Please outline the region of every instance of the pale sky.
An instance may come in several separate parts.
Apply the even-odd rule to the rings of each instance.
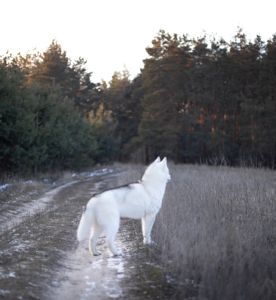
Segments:
[[[258,33],[265,41],[270,38],[276,33],[275,0],[176,0],[62,0],[1,0],[0,5],[1,12],[0,25],[1,36],[0,45],[0,54],[4,54],[8,50],[15,54],[19,52],[23,54],[35,49],[41,52],[45,51],[54,38],[67,53],[68,57],[73,60],[79,57],[83,57],[88,61],[87,66],[88,70],[93,72],[92,81],[98,82],[103,79],[109,81],[114,71],[121,71],[125,67],[129,70],[131,77],[135,77],[143,66],[143,60],[148,56],[145,50],[161,28],[172,34],[176,33],[180,35],[188,33],[190,37],[199,37],[205,33],[230,40],[237,31],[238,26],[242,28],[249,38],[254,39]]]

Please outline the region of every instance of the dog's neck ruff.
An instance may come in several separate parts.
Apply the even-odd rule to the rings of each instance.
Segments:
[[[150,198],[151,199],[158,202],[161,202],[163,198],[165,191],[166,186],[166,182],[151,184],[153,183],[145,180],[141,180],[141,184],[143,185],[146,192]],[[157,187],[159,184],[159,188]]]

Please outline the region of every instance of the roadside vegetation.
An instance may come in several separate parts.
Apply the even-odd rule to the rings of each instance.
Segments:
[[[172,180],[168,185],[162,207],[153,229],[153,238],[157,245],[158,258],[164,263],[175,278],[186,296],[192,295],[198,299],[274,299],[276,292],[276,172],[265,169],[218,167],[214,167],[202,165],[178,165],[170,164]],[[131,166],[125,174],[125,180],[139,178],[142,173],[142,166]]]

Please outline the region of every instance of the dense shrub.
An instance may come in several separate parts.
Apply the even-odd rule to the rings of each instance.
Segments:
[[[92,162],[97,155],[97,142],[94,127],[83,119],[70,98],[64,98],[61,93],[59,87],[51,87],[39,84],[25,85],[23,73],[15,66],[6,66],[2,64],[0,68],[0,161],[1,171],[24,172],[36,172],[37,170],[54,169],[58,169],[72,167],[79,167],[85,163]]]
[[[97,125],[87,117],[87,113],[95,110],[99,107],[100,87],[91,81],[91,72],[86,71],[86,61],[81,58],[74,62],[67,57],[66,53],[56,41],[53,41],[43,54],[37,53],[16,56],[9,54],[0,57],[0,170],[2,175],[7,173],[35,173],[39,171],[73,168],[78,168],[88,164],[90,165],[96,162],[108,161],[114,152],[112,143],[114,139],[108,140],[109,133],[103,132],[107,126],[104,121]]]

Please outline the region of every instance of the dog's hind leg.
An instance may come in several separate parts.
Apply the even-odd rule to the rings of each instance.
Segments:
[[[102,229],[99,227],[94,227],[91,233],[89,240],[89,250],[92,255],[96,256],[100,255],[100,251],[99,253],[96,249],[97,241],[102,232]]]
[[[114,244],[115,239],[119,228],[119,224],[120,220],[119,216],[113,216],[107,228],[106,229],[106,233],[107,243],[110,250],[113,254],[114,255],[116,256],[121,254],[120,251],[119,252]]]

